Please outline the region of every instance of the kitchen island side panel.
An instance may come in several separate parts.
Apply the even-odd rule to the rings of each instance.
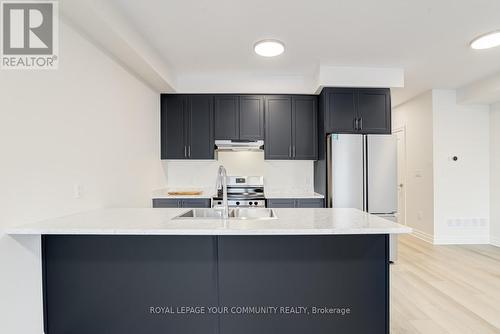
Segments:
[[[387,235],[252,236],[83,236],[55,235],[43,237],[45,312],[46,334],[75,333],[115,334],[132,333],[309,333],[388,333],[389,310],[388,261]],[[150,307],[197,307],[195,306],[228,308],[228,313],[206,314],[150,313]],[[273,314],[246,314],[230,307],[270,307],[303,307],[309,310],[302,313],[289,313],[279,309]],[[312,307],[350,309],[350,314],[312,314]]]
[[[100,236],[82,235],[62,236],[43,236],[44,257],[45,317],[46,334],[61,334],[65,333],[80,334],[152,334],[165,333],[206,334],[218,332],[218,316],[192,314],[176,314],[150,313],[150,307],[213,305],[217,305],[217,285],[216,236]]]
[[[265,334],[278,333],[289,334],[312,333],[318,334],[337,333],[389,333],[389,293],[388,240],[386,235],[344,235],[332,236],[224,236],[219,239],[219,270],[220,300],[222,305],[254,305],[258,306],[275,305],[279,307],[308,307],[307,311],[291,309],[277,315],[250,314],[237,316],[224,314],[221,319],[221,334],[233,333],[246,334],[254,333]],[[350,309],[350,315],[313,313],[312,306],[318,309],[327,308]]]

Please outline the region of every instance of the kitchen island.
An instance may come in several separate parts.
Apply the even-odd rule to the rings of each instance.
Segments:
[[[388,234],[410,233],[409,228],[354,209],[274,209],[277,219],[173,219],[189,209],[107,209],[72,215],[8,230],[10,235],[41,235],[42,251],[45,334],[74,333],[297,333],[389,333],[389,283]]]

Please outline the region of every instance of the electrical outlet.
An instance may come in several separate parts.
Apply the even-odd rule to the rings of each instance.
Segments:
[[[79,199],[83,196],[82,195],[83,188],[81,184],[75,184],[73,188],[73,196],[75,199]]]

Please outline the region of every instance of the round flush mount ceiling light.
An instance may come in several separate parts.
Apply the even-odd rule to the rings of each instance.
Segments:
[[[480,36],[476,38],[470,43],[470,48],[478,50],[487,49],[495,47],[500,46],[500,30],[497,30]]]
[[[285,49],[285,48],[284,44],[280,41],[271,39],[265,39],[267,40],[262,40],[255,43],[254,48],[255,53],[256,53],[261,56],[266,57],[274,57],[279,55],[283,53]]]

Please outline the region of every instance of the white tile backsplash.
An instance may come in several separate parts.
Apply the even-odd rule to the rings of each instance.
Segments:
[[[264,176],[265,187],[267,191],[299,192],[313,192],[313,161],[294,161],[264,160],[264,152],[217,152],[218,160],[209,161],[203,160],[170,160],[162,162],[167,182],[168,188],[206,188],[215,187],[216,174],[219,165],[223,165],[226,169],[229,175],[260,175]]]

